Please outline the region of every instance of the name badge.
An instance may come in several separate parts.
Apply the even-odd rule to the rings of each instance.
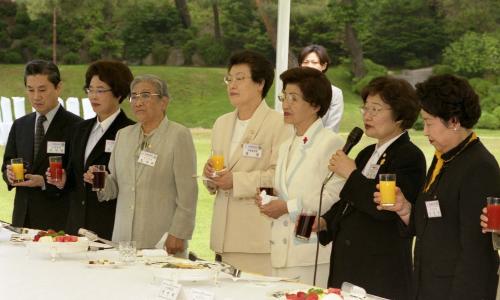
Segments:
[[[243,147],[243,155],[244,157],[259,158],[262,156],[262,148],[260,145],[254,144],[244,144]]]
[[[178,283],[175,281],[166,279],[162,281],[159,295],[158,296],[159,299],[173,300],[177,299],[180,292],[182,286]]]
[[[154,153],[146,151],[147,150],[142,150],[138,159],[138,161],[139,163],[153,167],[154,167],[157,159],[158,155]]]
[[[369,179],[375,179],[380,167],[380,165],[376,164],[371,164],[367,171],[366,177]]]
[[[111,153],[113,150],[115,142],[114,140],[106,140],[105,148],[105,152],[107,153]]]
[[[47,153],[56,154],[65,154],[65,143],[64,141],[60,142],[51,141],[47,141]]]
[[[426,208],[427,210],[427,214],[428,218],[438,218],[442,217],[439,202],[438,200],[435,200],[431,201],[425,201]]]
[[[215,297],[213,292],[205,290],[197,289],[191,289],[190,294],[188,298],[190,300],[213,300]]]

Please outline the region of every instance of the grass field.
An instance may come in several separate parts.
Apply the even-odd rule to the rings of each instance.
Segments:
[[[144,74],[148,73],[157,75],[167,81],[172,100],[169,105],[168,112],[169,118],[178,122],[190,128],[210,128],[218,116],[232,109],[226,94],[226,87],[222,80],[227,71],[222,68],[205,68],[161,66],[132,66],[131,69],[134,75]],[[341,130],[347,131],[354,126],[360,126],[358,108],[361,104],[359,97],[351,91],[349,74],[348,70],[342,67],[330,68],[327,74],[332,82],[343,90],[345,105],[345,127],[341,125]],[[86,97],[83,91],[84,77],[87,66],[81,65],[61,65],[60,70],[63,82],[63,91],[61,96],[64,100],[71,96],[81,98]],[[0,64],[0,73],[5,75],[0,83],[0,96],[10,97],[15,96],[24,96],[23,65],[8,65]],[[266,98],[269,105],[274,107],[274,85]],[[122,108],[131,116],[128,101],[122,102]],[[27,111],[31,111],[30,105],[26,103]]]
[[[190,249],[196,252],[200,257],[208,259],[213,258],[213,254],[209,248],[209,240],[212,211],[213,196],[209,195],[201,182],[199,184],[199,191],[196,221],[196,226],[193,238],[190,244]],[[204,130],[196,129],[192,131],[197,153],[198,170],[198,174],[201,174],[203,166],[209,155],[210,151],[210,130]],[[0,219],[10,221],[11,217],[14,191],[8,192],[5,184],[0,184]],[[480,130],[478,133],[481,139],[498,160],[500,159],[500,140],[498,137],[498,132]],[[419,132],[413,131],[411,134],[412,140],[424,151],[429,165],[434,149],[428,142],[426,138]],[[353,157],[365,146],[374,141],[364,136],[359,145],[354,148],[349,156]],[[0,155],[3,155],[3,147],[0,147]],[[345,138],[347,133],[341,134]]]

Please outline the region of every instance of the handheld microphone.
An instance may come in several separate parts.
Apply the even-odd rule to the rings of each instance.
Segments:
[[[345,144],[342,149],[345,154],[348,154],[351,150],[360,140],[363,134],[363,130],[358,127],[354,127],[348,136]],[[323,192],[325,187],[328,182],[333,176],[335,172],[330,172],[323,182],[321,187],[319,203],[318,212],[317,219],[318,217],[318,225],[319,223],[319,219],[321,215],[322,202],[323,198]],[[315,262],[314,267],[313,281],[313,285],[316,286],[317,268],[318,263],[319,247],[319,231],[318,234],[318,238],[316,244]]]
[[[347,155],[351,150],[360,140],[363,134],[363,130],[358,127],[354,127],[348,136],[345,144],[342,149],[343,152]],[[328,176],[325,179],[323,183],[324,184],[328,183],[329,179],[330,181],[334,174],[334,172],[330,172]]]

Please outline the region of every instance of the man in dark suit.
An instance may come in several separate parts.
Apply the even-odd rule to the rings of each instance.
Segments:
[[[16,187],[12,222],[14,226],[58,230],[64,229],[68,211],[68,203],[63,199],[61,190],[51,185],[46,185],[44,175],[49,165],[49,156],[62,156],[63,165],[66,164],[70,146],[70,137],[73,132],[72,127],[83,119],[67,111],[59,104],[58,99],[62,89],[60,74],[57,66],[50,61],[35,60],[28,63],[25,69],[24,80],[28,99],[36,111],[16,120],[11,128],[5,150],[2,168],[3,177],[10,190]],[[25,164],[26,174],[23,182],[15,183],[15,177],[10,164],[12,158],[22,158]]]
[[[67,175],[67,180],[63,175],[63,182],[54,182],[56,186],[65,187],[67,200],[70,204],[66,231],[71,234],[76,234],[79,228],[85,228],[94,232],[99,236],[111,240],[115,216],[116,200],[99,202],[90,184],[84,184],[83,175],[92,165],[108,165],[117,131],[124,127],[134,124],[120,108],[120,103],[130,95],[130,84],[133,80],[133,76],[129,68],[121,62],[100,60],[93,63],[89,67],[85,76],[85,90],[97,115],[95,118],[84,121],[77,125],[73,137]],[[49,183],[53,183],[49,178]]]

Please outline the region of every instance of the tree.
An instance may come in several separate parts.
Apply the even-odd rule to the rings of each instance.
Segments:
[[[191,19],[189,11],[186,0],[175,0],[175,5],[177,9],[182,24],[186,29],[191,27]]]
[[[344,44],[351,60],[351,69],[354,77],[359,78],[363,77],[366,73],[363,57],[363,48],[358,36],[355,22],[360,14],[356,11],[358,6],[356,0],[342,0],[338,1],[336,6],[335,1],[332,2],[331,9],[338,22],[344,26]]]
[[[444,30],[443,19],[434,5],[429,5],[427,1],[423,0],[387,0],[381,3],[378,13],[378,18],[372,23],[369,36],[365,41],[365,45],[366,55],[377,63],[389,66],[403,66],[413,68],[433,64],[439,61],[443,49],[448,44],[449,40]]]

